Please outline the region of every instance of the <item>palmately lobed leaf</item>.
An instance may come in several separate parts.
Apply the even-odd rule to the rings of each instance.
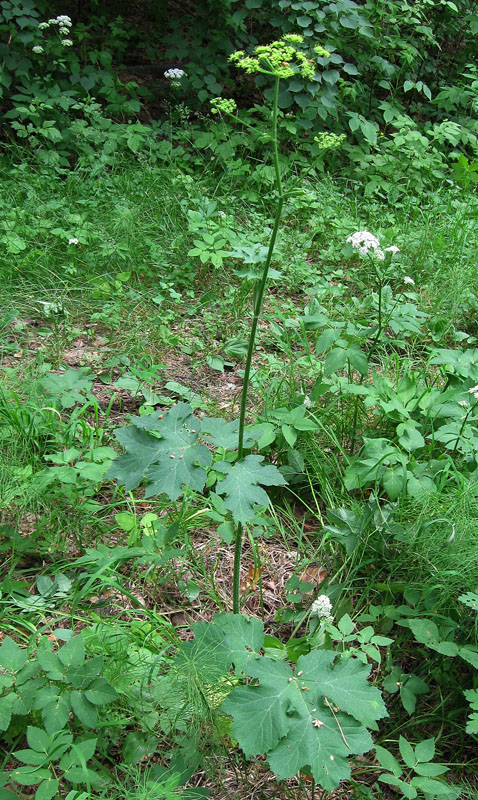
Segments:
[[[274,465],[262,465],[263,456],[249,455],[234,464],[225,461],[214,464],[216,471],[226,474],[225,478],[219,482],[216,490],[218,494],[225,495],[224,506],[230,510],[235,521],[245,523],[253,519],[255,514],[254,505],[268,505],[269,501],[268,495],[259,484],[270,486],[274,485],[279,486],[288,483]]]
[[[134,418],[131,425],[118,430],[115,435],[127,452],[119,457],[112,465],[106,476],[111,479],[117,479],[129,491],[137,487],[145,477],[149,484],[146,490],[146,498],[165,492],[171,500],[177,499],[185,486],[197,491],[203,491],[206,479],[206,467],[210,465],[212,457],[209,449],[197,441],[201,424],[194,415],[191,406],[186,403],[178,403],[167,412],[156,412],[151,415]]]
[[[347,756],[367,752],[374,744],[365,726],[376,727],[376,719],[387,715],[380,693],[366,681],[371,668],[356,659],[336,662],[336,656],[333,652],[316,650],[300,658],[294,674],[288,664],[263,657],[248,660],[244,665],[245,674],[257,680],[259,684],[242,686],[233,690],[222,706],[223,710],[234,718],[233,734],[248,757],[266,753],[272,770],[282,779],[291,777],[304,767],[310,768],[315,779],[326,791],[331,791],[343,780],[351,776]]]

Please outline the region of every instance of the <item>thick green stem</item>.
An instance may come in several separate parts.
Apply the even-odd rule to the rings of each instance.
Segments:
[[[277,133],[279,84],[280,79],[276,77],[275,82],[272,115],[272,134],[273,154],[278,200],[274,223],[262,275],[256,291],[254,300],[253,317],[249,339],[244,374],[240,411],[238,441],[238,460],[242,459],[244,454],[244,434],[248,392],[256,335],[270,266],[274,250],[280,223],[284,201],[284,197],[280,172]],[[242,523],[238,523],[235,540],[233,584],[233,612],[236,614],[240,613],[240,577],[243,531]]]

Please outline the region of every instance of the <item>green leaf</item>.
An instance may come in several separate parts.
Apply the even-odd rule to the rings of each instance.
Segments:
[[[197,442],[201,422],[193,415],[191,406],[185,403],[178,403],[167,412],[154,414],[133,419],[133,424],[118,430],[115,435],[128,452],[115,461],[105,477],[116,478],[129,491],[139,485],[144,476],[149,483],[144,496],[149,497],[165,492],[174,501],[182,492],[184,485],[199,492],[204,488],[206,477],[206,468],[211,462],[211,453],[205,446]],[[160,438],[151,433],[160,434]]]
[[[424,694],[428,691],[428,685],[421,679],[417,676],[411,675],[407,680],[405,675],[401,679],[402,684],[400,687],[400,697],[403,705],[408,714],[414,713],[416,706],[417,696]]]
[[[239,615],[225,614],[217,614],[214,619],[214,625],[217,625],[225,635],[225,645],[230,655],[231,662],[235,667],[237,673],[245,669],[247,663],[251,657],[257,656],[264,643],[264,631],[262,622],[255,618],[250,618],[243,614]]]
[[[348,360],[349,360],[353,368],[359,372],[363,376],[367,375],[368,371],[368,357],[361,349],[358,345],[352,344],[346,351]]]
[[[465,594],[463,594],[458,597],[458,600],[462,603],[468,606],[474,610],[478,611],[478,593],[472,592],[468,592]]]
[[[43,729],[31,726],[27,726],[27,741],[30,748],[35,751],[46,754],[48,751],[50,743],[50,739],[48,734]]]
[[[14,752],[14,755],[17,760],[25,764],[32,766],[40,766],[44,764],[47,760],[47,756],[44,752],[40,752],[29,749],[23,749]]]
[[[59,787],[59,781],[56,779],[50,777],[49,779],[43,781],[38,787],[35,794],[35,800],[51,800],[57,794]]]
[[[222,448],[226,450],[236,450],[238,446],[238,442],[239,420],[234,420],[227,422],[220,418],[210,418],[206,417],[201,422],[201,434],[206,437],[215,448]],[[256,440],[246,433],[244,439],[244,447],[250,447]]]
[[[232,465],[228,462],[220,462],[215,464],[216,471],[226,474],[226,478],[219,482],[216,489],[217,493],[225,496],[224,505],[232,514],[235,521],[245,523],[253,519],[255,514],[254,504],[266,506],[270,503],[267,493],[258,485],[285,485],[286,481],[274,465],[262,465],[263,457],[256,455],[250,455]]]
[[[470,645],[464,645],[459,648],[459,656],[464,659],[467,663],[471,664],[475,669],[478,669],[478,650]]]
[[[97,714],[95,706],[87,700],[82,692],[75,690],[70,693],[70,700],[73,711],[78,718],[86,727],[93,728],[95,727],[97,720]]]
[[[411,780],[411,785],[432,796],[448,796],[450,792],[454,788],[443,782],[425,777],[416,777]]]
[[[429,777],[436,777],[445,773],[448,772],[448,767],[441,764],[427,763],[420,763],[422,764],[417,764],[414,768],[415,773],[420,776]]]
[[[399,739],[399,745],[400,753],[406,766],[410,768],[413,768],[417,760],[415,756],[414,750],[412,746],[404,737],[400,736]]]
[[[344,367],[347,359],[346,350],[340,348],[336,348],[330,351],[325,361],[324,366],[323,372],[324,376],[328,376],[340,369]]]
[[[399,443],[404,449],[410,452],[425,446],[425,441],[421,433],[410,423],[402,423],[397,426],[397,433],[399,436]]]
[[[316,353],[319,355],[323,353],[331,347],[334,343],[341,335],[341,330],[336,328],[326,328],[320,335],[317,341],[316,346]]]
[[[234,539],[235,533],[235,528],[234,523],[230,521],[225,522],[220,524],[217,529],[217,533],[221,538],[227,545],[231,544]]]
[[[344,614],[341,618],[338,623],[338,629],[343,635],[347,636],[353,633],[354,629],[354,624],[351,618],[348,614]]]
[[[420,741],[417,745],[415,749],[415,756],[418,762],[426,762],[430,761],[434,758],[435,752],[435,741],[433,737],[428,739]]]
[[[389,770],[396,778],[400,778],[402,772],[402,768],[397,760],[389,751],[384,748],[380,746],[376,746],[375,750],[377,758],[381,766],[385,769]]]
[[[464,695],[467,700],[470,704],[472,710],[478,712],[478,690],[473,689],[464,691]],[[466,728],[466,732],[470,734],[478,734],[478,713],[473,713],[468,717]]]
[[[50,779],[50,773],[48,769],[44,768],[34,768],[25,766],[14,770],[11,773],[11,777],[13,781],[20,784],[20,785],[29,786],[37,784],[46,779]]]
[[[83,663],[85,659],[85,651],[82,633],[78,635],[74,636],[64,645],[58,650],[58,656],[62,664],[66,667],[76,667]]]
[[[283,435],[290,447],[294,447],[297,439],[298,435],[297,431],[289,425],[282,425],[281,430]]]
[[[391,501],[396,500],[404,490],[406,485],[406,474],[403,465],[393,465],[384,470],[382,481],[385,490]]]
[[[0,697],[0,731],[6,731],[10,724],[12,713],[12,707],[18,697],[13,693],[11,693],[3,697]]]
[[[52,733],[63,729],[67,723],[70,711],[70,696],[69,692],[63,692],[44,705],[42,712],[43,723],[48,733]]]
[[[72,747],[71,753],[74,759],[71,763],[79,763],[80,757],[86,762],[93,757],[96,749],[97,738],[93,738],[80,741],[75,741]]]
[[[95,705],[104,705],[113,702],[117,697],[116,691],[106,679],[100,677],[93,681],[85,692],[85,696],[87,700]]]
[[[302,768],[307,766],[318,783],[329,792],[350,775],[347,754],[366,752],[372,745],[370,736],[360,722],[376,726],[375,720],[387,713],[379,692],[366,681],[371,668],[354,659],[334,664],[335,654],[328,651],[315,651],[299,658],[295,675],[287,663],[263,657],[249,660],[245,666],[245,673],[259,681],[259,685],[245,685],[234,689],[223,704],[223,710],[234,717],[233,734],[248,757],[266,752],[272,770],[282,779],[293,776]],[[331,709],[332,704],[337,706],[337,710]]]
[[[63,776],[66,780],[72,783],[79,783],[84,784],[85,782],[89,782],[93,784],[97,784],[101,782],[101,777],[94,771],[88,768],[76,767],[72,767],[65,772]]]
[[[379,781],[395,787],[401,790],[402,794],[409,800],[414,800],[417,796],[417,791],[409,784],[393,775],[385,774],[379,775]]]
[[[460,649],[456,643],[447,641],[442,641],[436,624],[431,620],[424,618],[409,619],[408,625],[417,640],[443,655],[453,657],[457,655]]]
[[[156,736],[138,731],[132,731],[126,737],[123,746],[123,762],[129,765],[138,764],[144,756],[151,757],[158,747],[158,741]]]
[[[16,642],[8,636],[6,635],[0,648],[0,667],[5,670],[12,671],[18,671],[25,665],[27,658],[26,652],[20,648]]]

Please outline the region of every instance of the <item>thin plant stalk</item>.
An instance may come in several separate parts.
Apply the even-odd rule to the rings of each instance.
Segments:
[[[244,434],[248,393],[257,328],[262,308],[265,290],[282,214],[284,202],[284,195],[280,171],[277,133],[278,111],[278,100],[280,77],[275,77],[272,113],[272,141],[276,188],[278,193],[278,199],[273,228],[269,243],[268,250],[261,277],[254,294],[253,318],[250,331],[245,366],[241,399],[239,423],[238,444],[238,460],[242,459],[244,455]],[[242,547],[244,529],[242,523],[238,523],[236,531],[235,542],[233,581],[233,613],[240,614],[240,578]]]

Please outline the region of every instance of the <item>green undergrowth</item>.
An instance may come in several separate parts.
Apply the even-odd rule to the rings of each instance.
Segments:
[[[476,461],[478,449],[476,315],[476,195],[452,185],[394,205],[363,198],[354,182],[298,172],[284,178],[286,201],[254,352],[242,458],[236,453],[240,390],[247,349],[251,299],[270,235],[275,200],[270,181],[256,176],[257,197],[248,196],[249,184],[191,146],[188,160],[118,159],[114,167],[58,173],[3,162],[0,286],[1,324],[0,452],[1,660],[0,721],[6,757],[0,799],[25,798],[34,786],[37,799],[221,797],[223,783],[245,798],[255,776],[269,784],[276,774],[274,798],[314,797],[316,779],[326,794],[342,780],[352,798],[476,797],[478,563]],[[240,589],[244,615],[231,615],[232,551],[237,523],[245,526],[245,562]],[[346,238],[365,228],[398,251],[380,263],[359,255]]]

